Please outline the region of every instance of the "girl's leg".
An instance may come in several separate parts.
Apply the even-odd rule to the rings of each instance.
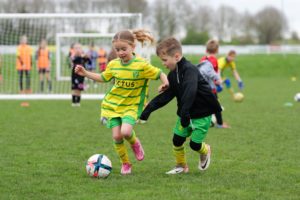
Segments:
[[[26,87],[27,93],[31,93],[30,84],[30,71],[28,70],[25,71],[26,77]]]
[[[51,92],[52,90],[52,84],[50,75],[50,71],[46,71],[46,77],[48,84],[48,91]]]
[[[131,164],[129,160],[127,149],[124,143],[123,137],[121,133],[121,126],[116,126],[112,128],[112,134],[114,143],[114,147],[119,157],[122,164],[121,170],[121,174],[130,174],[131,172]]]
[[[72,91],[72,103],[77,104],[79,107],[80,105],[81,95],[81,91],[77,89],[73,90]]]
[[[19,80],[19,84],[20,92],[23,93],[23,72],[25,71],[21,70],[18,70]]]
[[[121,133],[124,138],[129,142],[137,160],[141,161],[142,160],[144,159],[144,151],[142,145],[140,141],[136,136],[135,131],[133,129],[133,125],[126,123],[122,123],[121,129]]]
[[[43,92],[44,86],[44,81],[43,74],[42,70],[39,70],[39,74],[40,84],[40,91]]]

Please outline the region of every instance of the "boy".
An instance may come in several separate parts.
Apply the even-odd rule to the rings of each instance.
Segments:
[[[218,65],[221,77],[223,73],[226,68],[231,68],[233,75],[238,82],[238,86],[241,91],[244,87],[244,86],[243,82],[239,75],[238,70],[237,72],[235,61],[234,61],[236,56],[236,52],[234,50],[230,50],[227,55],[226,57],[222,57],[218,59]],[[227,78],[224,79],[222,78],[227,88],[230,90],[231,94],[233,94],[233,89],[232,91],[230,80]]]
[[[200,64],[198,66],[200,72],[203,76],[206,81],[208,82],[212,89],[213,94],[218,98],[217,96],[217,92],[221,92],[222,90],[222,82],[218,72],[218,62],[216,56],[218,52],[219,44],[217,41],[212,39],[213,40],[209,40],[206,44],[206,51],[207,55],[202,57],[200,60]],[[215,112],[216,119],[216,123],[215,127],[220,128],[231,128],[225,123],[223,123],[222,115],[221,112],[217,112],[216,114]]]
[[[174,128],[173,143],[173,148],[176,161],[176,167],[166,173],[169,174],[188,173],[189,169],[186,160],[184,147],[184,143],[187,137],[191,136],[190,147],[195,151],[200,154],[199,169],[201,170],[205,170],[209,167],[211,154],[210,145],[204,143],[203,141],[206,135],[211,122],[211,116],[213,113],[220,112],[221,110],[220,104],[212,92],[210,87],[199,72],[198,69],[183,57],[181,45],[176,39],[171,37],[164,40],[159,43],[156,49],[156,52],[164,64],[170,71],[168,75],[169,84],[169,88],[159,95],[154,98],[146,107],[140,117],[141,120],[147,120],[151,113],[154,111],[170,102],[176,96],[178,108],[177,111],[178,119]]]

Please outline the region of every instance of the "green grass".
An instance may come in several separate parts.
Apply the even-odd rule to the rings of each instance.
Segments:
[[[147,124],[135,126],[136,131],[142,142],[146,153],[145,161],[140,162],[135,161],[132,152],[128,151],[133,164],[133,174],[129,176],[120,176],[120,164],[112,146],[111,131],[98,123],[100,101],[83,101],[80,108],[72,108],[69,101],[30,101],[30,107],[26,108],[20,106],[21,101],[0,101],[0,199],[120,199],[124,200],[139,199],[223,199],[299,199],[300,193],[299,147],[300,119],[300,103],[293,102],[294,93],[300,92],[299,81],[293,82],[289,78],[296,75],[299,79],[299,56],[291,55],[283,57],[277,55],[271,56],[238,56],[238,68],[245,83],[245,101],[241,103],[235,103],[231,101],[228,92],[220,93],[220,99],[225,109],[223,114],[224,120],[230,124],[233,128],[225,130],[211,128],[206,140],[212,147],[212,160],[210,168],[202,174],[197,168],[198,156],[187,146],[187,157],[190,168],[190,174],[171,176],[163,174],[174,166],[174,159],[172,155],[172,130],[176,117],[175,113],[176,105],[175,101],[154,113]],[[91,154],[100,153],[106,154],[113,162],[113,173],[105,180],[92,179],[85,174],[85,162]],[[151,86],[151,96],[154,96],[158,82],[152,81]],[[287,102],[292,102],[294,106],[288,107],[283,105]],[[196,61],[198,57],[190,57]]]

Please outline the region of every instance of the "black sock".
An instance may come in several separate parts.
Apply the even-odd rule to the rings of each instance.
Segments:
[[[77,103],[80,103],[81,99],[81,96],[77,96]]]
[[[72,95],[72,103],[76,103],[76,96],[74,95]]]
[[[41,81],[40,84],[40,91],[43,92],[44,86],[44,81]]]
[[[52,83],[50,79],[48,82],[49,93],[50,92],[52,91]]]

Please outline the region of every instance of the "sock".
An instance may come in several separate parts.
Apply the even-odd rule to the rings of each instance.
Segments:
[[[120,159],[121,163],[130,163],[128,155],[126,146],[125,145],[123,140],[121,141],[114,141],[114,146],[115,150],[117,153]]]
[[[48,86],[49,92],[52,91],[52,84],[51,80],[48,80]]]
[[[201,155],[202,154],[206,155],[208,153],[208,149],[205,143],[203,141],[201,147],[202,148],[198,151]]]
[[[127,138],[124,138],[132,145],[135,143],[137,138],[134,130],[132,130],[131,136]]]
[[[77,96],[77,103],[80,103],[81,99],[81,96]]]
[[[176,161],[176,165],[183,166],[187,165],[186,164],[185,150],[183,145],[178,147],[177,146],[173,146],[173,151]]]
[[[74,95],[72,95],[72,103],[76,103],[76,96]]]
[[[40,91],[43,92],[44,85],[44,81],[40,81]]]

